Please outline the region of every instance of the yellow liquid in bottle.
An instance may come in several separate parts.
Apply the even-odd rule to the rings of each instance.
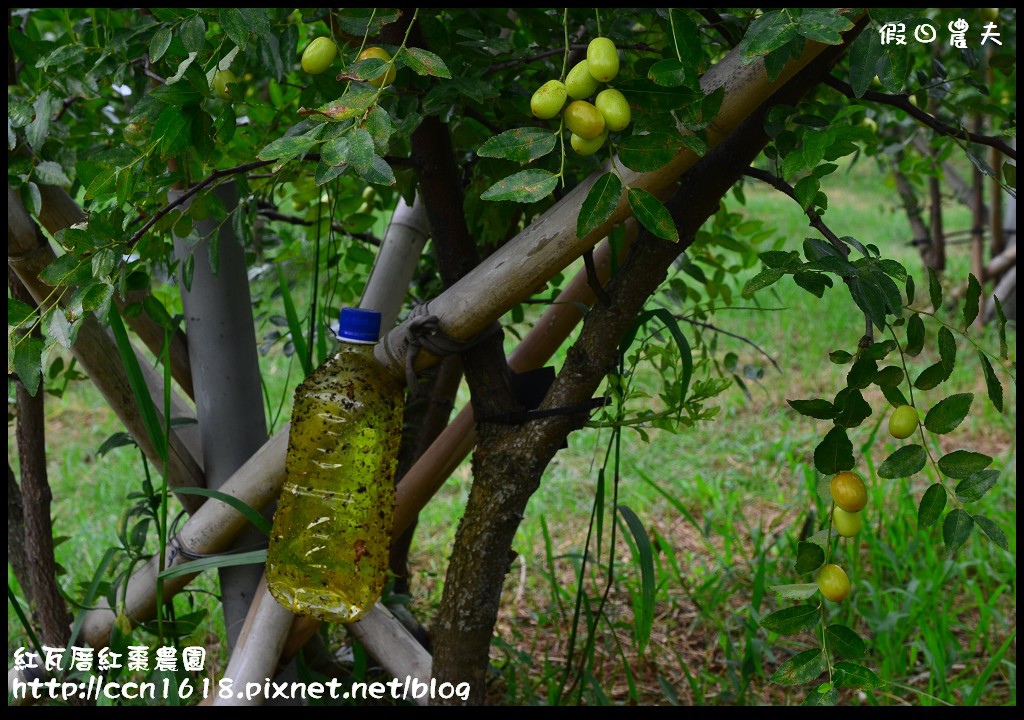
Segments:
[[[318,368],[296,390],[286,464],[286,481],[279,500],[268,550],[267,575],[268,589],[279,603],[296,614],[310,615],[331,623],[350,623],[365,614],[380,597],[386,580],[395,501],[394,474],[402,424],[403,391],[397,381],[373,357],[373,345],[343,343],[338,353]]]

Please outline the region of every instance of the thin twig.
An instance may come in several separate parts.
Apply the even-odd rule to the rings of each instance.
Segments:
[[[304,226],[312,226],[317,224],[316,221],[306,220],[295,216],[284,214],[270,208],[264,207],[259,207],[256,212],[262,217],[268,220],[282,222],[293,225]],[[342,225],[338,223],[332,223],[332,229],[336,232],[362,241],[374,246],[379,247],[381,243],[380,239],[368,233],[353,233],[349,231]]]
[[[826,76],[824,83],[844,94],[851,99],[861,99],[893,106],[899,108],[940,134],[951,137],[965,138],[970,142],[995,148],[1010,158],[1016,160],[1016,150],[999,138],[972,132],[966,129],[957,128],[945,123],[911,103],[908,94],[896,95],[876,92],[869,90],[865,92],[861,98],[857,98],[852,87],[847,83],[832,76]]]
[[[277,160],[267,160],[263,161],[256,161],[233,167],[215,171],[210,175],[183,192],[181,196],[156,212],[129,240],[129,246],[134,246],[149,229],[172,210],[182,205],[200,191],[207,187],[220,178],[245,172],[274,163]]]
[[[838,250],[846,257],[850,254],[850,249],[823,221],[819,215],[810,206],[803,209],[810,221],[810,225],[816,229]],[[783,180],[766,171],[751,167],[744,174],[766,183],[800,203],[793,187]]]
[[[782,375],[781,368],[771,355],[758,345],[748,338],[732,332],[725,330],[714,325],[683,316],[679,315],[673,315],[676,319],[686,322],[692,325],[704,328],[739,340],[749,345],[766,358],[775,368]]]

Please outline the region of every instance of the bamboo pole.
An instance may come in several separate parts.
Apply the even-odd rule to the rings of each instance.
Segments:
[[[575,237],[575,221],[586,194],[601,173],[597,173],[570,193],[508,244],[432,302],[431,311],[442,319],[442,330],[458,338],[472,337],[555,273],[592,246],[596,233],[606,234],[627,216],[629,204],[621,203],[609,222],[584,239]],[[706,92],[722,86],[727,90],[720,112],[713,123],[708,139],[713,145],[802,68],[819,55],[826,46],[809,42],[801,58],[790,63],[775,81],[769,83],[761,60],[744,66],[735,50],[707,73],[702,84]],[[284,479],[287,432],[286,425],[221,488],[259,511],[275,498]],[[245,523],[240,514],[213,499],[185,524],[180,534],[189,538],[193,551],[218,553]],[[129,580],[124,609],[129,619],[138,623],[155,610],[155,559],[134,574]],[[657,191],[670,185],[697,160],[686,150],[665,168],[643,177],[623,168],[623,179],[632,186]],[[407,323],[401,324],[378,344],[376,352],[378,359],[400,377],[404,374],[404,348]],[[103,607],[88,612],[82,634],[90,645],[99,646],[107,640],[115,616],[109,608]],[[163,584],[168,597],[186,584],[186,578],[175,578]],[[398,489],[400,498],[412,493],[400,483]],[[425,366],[432,361],[421,353],[420,365]],[[418,512],[398,506],[396,513]]]
[[[129,384],[124,366],[110,331],[104,328],[94,316],[89,314],[82,319],[71,351],[148,458],[158,467],[162,466],[160,456],[146,430]],[[8,263],[44,311],[55,302],[54,288],[41,281],[39,275],[56,257],[51,245],[43,238],[15,192],[8,186]],[[171,429],[168,458],[168,482],[173,487],[202,487],[204,482],[199,438],[195,428],[185,426]],[[142,372],[159,412],[163,405],[163,379],[151,366],[150,362],[136,353]],[[191,410],[176,394],[172,393],[171,418],[191,416]],[[179,498],[184,507],[191,512],[202,504],[202,497],[182,494]]]
[[[392,328],[404,303],[407,287],[413,276],[430,231],[423,203],[417,194],[411,207],[400,197],[367,281],[359,308],[381,312],[383,331]]]

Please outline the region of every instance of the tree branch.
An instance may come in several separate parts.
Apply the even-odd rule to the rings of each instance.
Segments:
[[[143,235],[161,219],[174,209],[182,205],[199,192],[221,178],[237,174],[268,165],[273,164],[277,160],[253,161],[252,162],[230,168],[221,169],[215,171],[201,181],[184,191],[179,197],[156,212],[150,218],[137,232],[132,235],[128,242],[128,246],[133,246],[141,239]]]
[[[849,255],[850,249],[823,221],[819,215],[810,206],[803,210],[810,221],[810,225],[816,229],[845,257]],[[785,181],[766,171],[751,167],[746,170],[744,174],[755,179],[762,181],[790,197],[799,204],[794,188]]]
[[[896,95],[881,93],[869,90],[864,93],[862,97],[858,98],[853,89],[849,84],[830,75],[824,82],[829,86],[837,90],[851,99],[862,99],[892,106],[902,110],[933,130],[943,135],[956,138],[964,138],[973,143],[989,146],[997,149],[1012,159],[1016,160],[1016,150],[999,138],[980,134],[951,126],[919,108],[911,103],[908,95]]]

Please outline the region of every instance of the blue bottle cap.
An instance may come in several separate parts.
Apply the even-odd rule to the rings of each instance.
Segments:
[[[376,311],[345,307],[341,310],[339,318],[338,338],[349,342],[370,343],[376,343],[379,338],[381,323],[381,314]]]

